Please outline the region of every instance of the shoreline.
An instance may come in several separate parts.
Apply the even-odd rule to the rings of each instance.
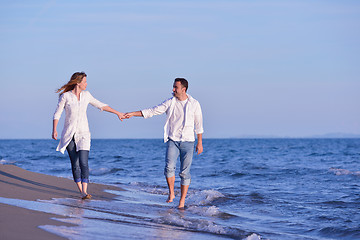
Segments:
[[[80,199],[80,195],[74,182],[70,179],[53,176],[32,172],[13,165],[0,165],[0,197],[6,198],[32,201],[41,200],[50,200],[54,198],[69,198]],[[67,226],[69,227],[77,225],[57,221],[51,218],[67,218],[60,215],[52,214],[31,210],[2,203],[0,203],[0,238],[9,240],[16,239],[67,239],[41,229],[38,226],[45,225]],[[94,183],[90,183],[89,190],[94,200],[101,200],[110,201],[116,196],[104,190],[113,190],[122,191],[123,189],[113,186]]]

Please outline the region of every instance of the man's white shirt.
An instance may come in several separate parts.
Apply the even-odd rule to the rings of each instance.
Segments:
[[[168,114],[164,128],[164,142],[168,141],[169,137],[175,141],[195,141],[194,133],[197,134],[203,134],[203,121],[201,107],[199,102],[188,94],[187,93],[188,99],[181,103],[177,98],[173,97],[156,106],[152,108],[145,109],[141,111],[144,117],[145,118],[149,118],[155,115],[159,115],[164,113]]]

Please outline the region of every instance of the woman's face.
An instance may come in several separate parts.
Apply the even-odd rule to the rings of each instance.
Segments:
[[[86,90],[87,84],[87,80],[85,76],[79,84],[78,82],[78,85],[81,91],[82,89],[82,91],[85,90]]]

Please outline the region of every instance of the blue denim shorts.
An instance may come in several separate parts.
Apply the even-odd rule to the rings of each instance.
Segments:
[[[164,173],[167,178],[175,176],[176,162],[178,157],[180,156],[180,171],[179,175],[181,179],[181,185],[190,185],[191,178],[190,171],[194,150],[194,142],[186,142],[174,141],[169,139],[167,143],[167,147],[165,159],[165,166]]]

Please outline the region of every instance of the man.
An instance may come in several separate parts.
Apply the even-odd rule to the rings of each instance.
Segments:
[[[188,88],[188,81],[183,78],[176,78],[173,85],[173,97],[167,100],[155,107],[138,111],[126,113],[124,117],[129,118],[135,116],[149,118],[155,115],[166,113],[167,117],[164,129],[164,140],[167,144],[166,156],[165,158],[166,162],[164,172],[169,190],[168,203],[172,202],[175,197],[174,189],[175,177],[175,170],[177,158],[180,156],[180,171],[179,175],[181,179],[181,197],[179,203],[178,208],[184,208],[185,204],[185,200],[191,180],[190,169],[193,156],[195,140],[194,132],[196,133],[198,141],[197,140],[196,151],[200,155],[203,151],[202,141],[203,125],[201,106],[198,101],[186,93]]]

